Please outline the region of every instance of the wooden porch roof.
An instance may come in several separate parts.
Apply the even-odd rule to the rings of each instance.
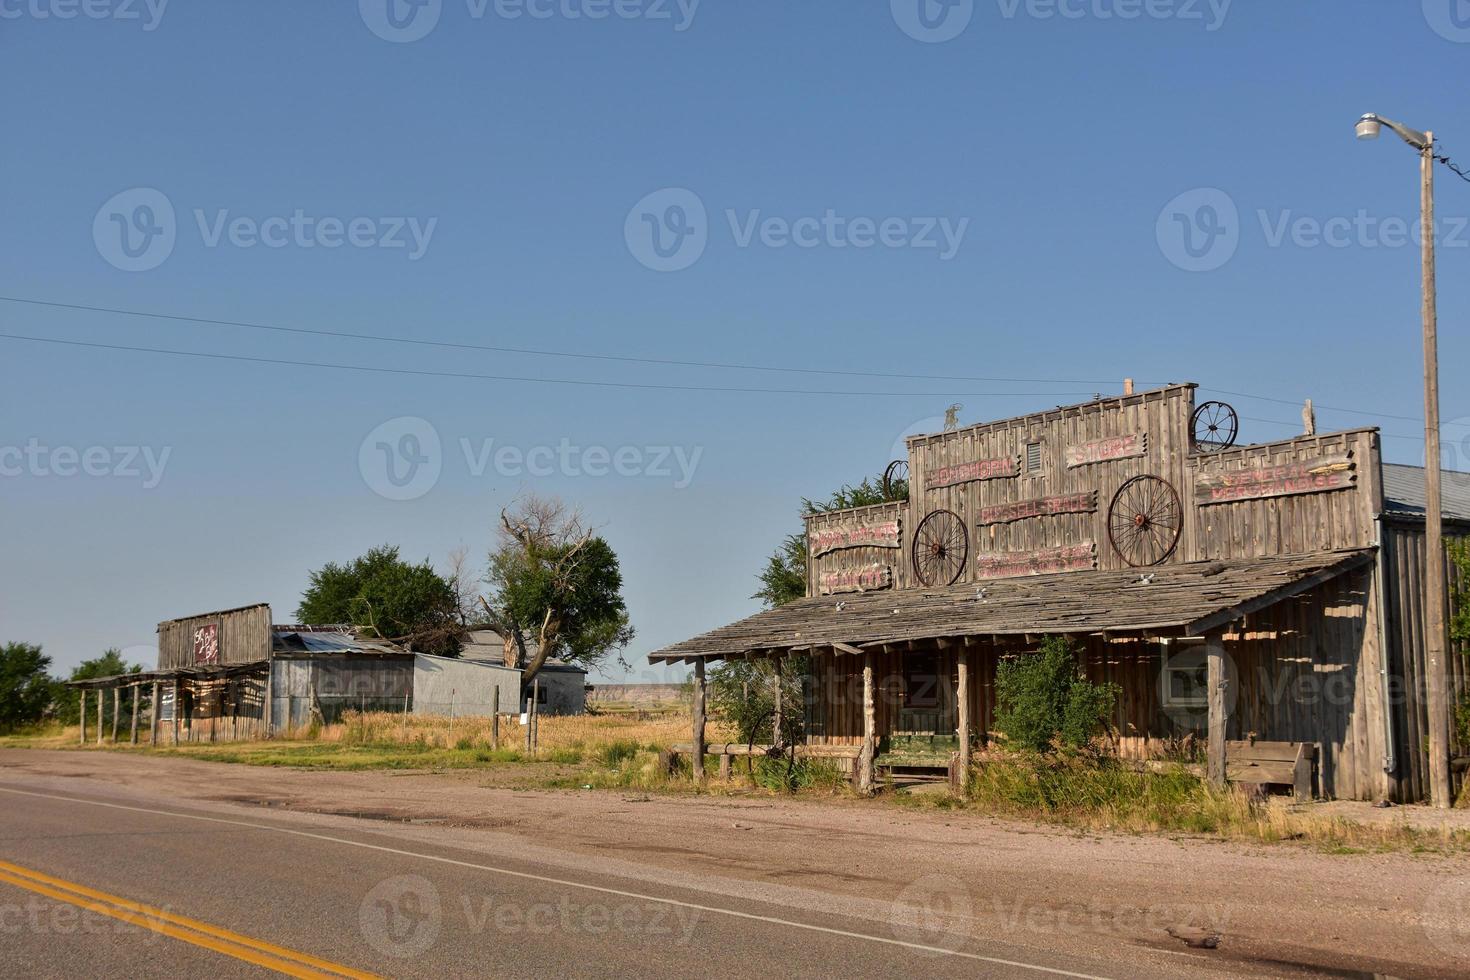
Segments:
[[[890,590],[807,598],[755,615],[650,654],[651,662],[677,662],[807,651],[857,653],[865,648],[910,641],[1057,633],[1167,633],[1199,636],[1372,562],[1375,551],[1366,549],[1203,562],[1121,570],[1101,570],[1001,579],[937,589]]]

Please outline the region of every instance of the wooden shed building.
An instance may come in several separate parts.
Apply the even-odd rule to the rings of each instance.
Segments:
[[[356,636],[349,626],[273,625],[270,607],[262,603],[165,621],[158,624],[158,662],[154,670],[72,683],[86,692],[97,692],[97,741],[102,741],[100,709],[108,691],[117,704],[125,691],[132,705],[146,700],[152,705],[144,737],[155,744],[257,738],[305,729],[315,722],[332,723],[348,709],[406,711],[411,707],[414,655],[389,642]],[[132,739],[137,740],[137,709],[133,710]],[[82,739],[86,741],[87,716],[84,709]]]
[[[806,656],[810,671],[802,752],[850,758],[861,785],[885,767],[966,765],[972,749],[990,740],[996,663],[1034,650],[1045,634],[1072,636],[1087,676],[1121,688],[1113,719],[1119,755],[1140,761],[1163,756],[1198,738],[1212,777],[1247,779],[1255,745],[1283,746],[1293,754],[1297,788],[1325,797],[1417,801],[1429,798],[1423,607],[1423,470],[1382,464],[1377,429],[1366,428],[1237,446],[1234,410],[1215,401],[1196,405],[1194,384],[1180,384],[907,439],[907,458],[890,466],[899,500],[807,517],[807,597],[655,652],[652,662],[694,664],[697,744],[702,745],[704,664],[718,659]],[[1446,535],[1470,534],[1470,474],[1445,480]],[[1466,690],[1465,657],[1452,655],[1447,663],[1450,705]]]

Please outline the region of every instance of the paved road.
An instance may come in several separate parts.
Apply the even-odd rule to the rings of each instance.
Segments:
[[[316,814],[267,813],[232,805],[170,804],[165,789],[124,791],[80,780],[8,778],[0,788],[0,975],[29,977],[164,974],[342,976],[630,976],[688,974],[703,976],[990,977],[1148,977],[1221,975],[1202,954],[1120,949],[1090,938],[1041,951],[951,929],[948,896],[919,887],[879,915],[837,914],[815,900],[804,908],[742,900],[717,891],[533,863],[428,827],[393,825]]]

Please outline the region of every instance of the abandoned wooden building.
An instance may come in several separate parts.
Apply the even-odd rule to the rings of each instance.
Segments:
[[[273,625],[270,607],[262,603],[165,621],[158,624],[158,662],[154,670],[68,682],[81,691],[83,702],[81,740],[88,741],[86,701],[93,696],[94,738],[101,743],[105,701],[112,700],[111,718],[131,711],[129,738],[164,744],[258,738],[297,733],[318,725],[336,723],[345,711],[381,711],[456,715],[521,712],[534,691],[539,714],[578,714],[584,710],[586,670],[549,659],[532,685],[524,682],[521,668],[498,666],[477,659],[476,650],[492,648],[474,641],[485,634],[472,633],[462,660],[415,653],[386,640],[364,637],[347,625]],[[138,734],[140,704],[151,706],[141,717],[143,735]],[[113,723],[112,739],[116,742],[118,723]],[[500,657],[498,636],[492,650]]]
[[[1423,597],[1424,471],[1381,463],[1378,430],[1367,428],[1237,446],[1238,416],[1218,401],[1195,404],[1195,385],[1180,384],[907,439],[907,457],[888,468],[892,502],[807,516],[807,597],[657,651],[651,661],[695,665],[695,745],[704,746],[704,664],[720,659],[805,657],[809,668],[803,752],[841,759],[868,788],[882,769],[969,767],[972,750],[991,741],[996,663],[1032,650],[1049,633],[1073,637],[1086,675],[1121,687],[1113,721],[1118,755],[1138,761],[1165,757],[1198,740],[1211,779],[1285,783],[1323,797],[1410,802],[1429,798]],[[1470,535],[1470,474],[1445,481],[1446,535]],[[1452,705],[1466,690],[1465,657],[1451,655],[1446,666]],[[705,752],[693,753],[701,775]]]

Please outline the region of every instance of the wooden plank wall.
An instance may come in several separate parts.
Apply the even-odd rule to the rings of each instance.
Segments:
[[[219,664],[245,663],[267,659],[270,654],[271,632],[271,613],[269,605],[259,605],[238,610],[160,623],[158,629],[159,668],[194,666],[193,633],[196,626],[211,623],[219,623]]]
[[[975,555],[985,553],[1027,552],[1089,541],[1096,543],[1099,569],[1127,567],[1107,543],[1106,512],[1119,487],[1134,476],[1153,473],[1181,487],[1189,448],[1188,422],[1193,405],[1193,386],[1172,387],[909,440],[911,504],[904,532],[910,539],[924,516],[938,509],[949,509],[965,520],[971,536],[970,557],[960,581],[974,581]],[[1097,512],[1048,516],[980,527],[976,522],[982,507],[1096,490]],[[931,474],[943,467],[997,457],[1018,457],[1021,475],[931,489],[925,485]],[[1134,434],[1147,435],[1147,450],[1144,455],[1072,467],[1066,465],[1066,449],[1097,440]],[[1041,468],[1036,473],[1025,473],[1024,456],[1028,442],[1041,444]],[[913,573],[907,568],[899,587],[909,586]]]
[[[1325,796],[1348,799],[1376,800],[1389,789],[1383,766],[1386,750],[1379,636],[1373,571],[1365,568],[1257,613],[1226,634],[1226,649],[1235,669],[1239,694],[1230,719],[1227,737],[1236,741],[1253,735],[1263,741],[1311,741],[1317,745],[1318,792]]]
[[[1227,731],[1227,738],[1314,742],[1318,746],[1319,792],[1329,797],[1374,800],[1388,789],[1382,766],[1385,748],[1373,572],[1365,568],[1254,615],[1224,636],[1238,691]],[[1120,695],[1113,719],[1119,756],[1132,759],[1158,758],[1179,747],[1193,730],[1200,739],[1204,733],[1186,717],[1174,718],[1164,710],[1159,682],[1166,649],[1153,639],[1076,637],[1084,670],[1091,681],[1118,683]],[[819,726],[807,740],[816,744],[857,744],[862,735],[861,656],[824,654],[811,658],[815,676],[807,718]],[[952,701],[956,677],[954,649],[917,645],[913,651],[880,653],[874,660],[878,683],[877,720],[880,737],[892,731],[901,701],[903,661],[919,653],[934,652],[943,687]],[[969,648],[973,684],[971,707],[977,737],[987,741],[995,715],[995,670],[998,660],[1032,648],[979,642]],[[1459,658],[1459,684],[1465,684],[1463,660]]]
[[[1381,467],[1377,432],[1371,430],[1356,430],[1231,449],[1217,454],[1191,456],[1180,492],[1195,518],[1186,522],[1183,551],[1189,561],[1372,547],[1376,540],[1375,516],[1382,508]],[[1198,506],[1194,502],[1199,477],[1238,472],[1261,466],[1274,466],[1347,453],[1353,459],[1356,484],[1350,488]]]
[[[201,742],[256,739],[267,737],[264,722],[264,677],[245,677],[223,680],[184,680],[180,686],[192,694],[192,708],[186,721],[181,715],[180,741]],[[173,720],[163,720],[158,723],[158,742],[162,745],[173,743]],[[166,693],[171,682],[164,682],[162,693]],[[146,730],[139,738],[147,740]]]
[[[1127,567],[1108,542],[1107,511],[1119,487],[1133,477],[1150,473],[1167,479],[1179,493],[1185,523],[1178,547],[1167,563],[1369,547],[1375,542],[1374,517],[1383,507],[1378,434],[1369,428],[1231,449],[1217,454],[1192,454],[1188,422],[1194,406],[1193,386],[1177,386],[1116,399],[910,439],[910,500],[808,517],[808,531],[834,524],[897,518],[901,525],[901,549],[855,548],[837,550],[808,560],[808,595],[818,595],[822,572],[858,570],[875,564],[892,566],[894,589],[918,588],[912,569],[912,541],[922,518],[936,510],[949,509],[964,519],[970,538],[969,556],[959,581],[974,581],[976,556],[1024,553],[1090,542],[1096,547],[1097,568]],[[1356,479],[1352,488],[1199,506],[1194,499],[1199,478],[1347,453],[1352,457]],[[1091,513],[1031,517],[1003,524],[978,525],[982,507],[1096,491],[1098,509]],[[929,489],[925,483],[937,469],[982,459],[1017,458],[1019,475]],[[1146,454],[1068,468],[1067,449],[1101,439],[1137,434],[1147,436]],[[1025,448],[1034,441],[1042,446],[1042,466],[1036,474],[1024,471]]]
[[[1397,764],[1391,783],[1396,802],[1429,801],[1431,791],[1428,767],[1427,709],[1424,687],[1424,598],[1425,538],[1423,525],[1384,523],[1385,560],[1388,568],[1388,610],[1389,662]],[[1470,675],[1464,650],[1447,657],[1449,704],[1451,713],[1470,687]],[[1452,773],[1456,795],[1463,784],[1465,773]],[[1470,754],[1470,745],[1453,746],[1455,754]],[[1450,564],[1451,577],[1458,579],[1457,569]]]
[[[807,596],[818,596],[820,574],[828,572],[856,570],[877,564],[892,566],[895,588],[910,588],[912,577],[910,551],[913,532],[906,517],[907,505],[901,501],[809,515],[804,519],[808,535],[824,527],[855,523],[871,523],[897,519],[900,523],[900,548],[857,547],[834,550],[816,558],[808,558]]]

